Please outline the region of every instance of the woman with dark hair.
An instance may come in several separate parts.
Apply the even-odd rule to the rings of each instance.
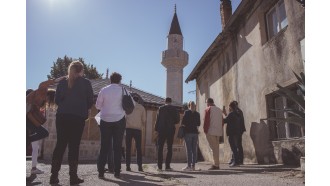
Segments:
[[[93,90],[90,81],[87,79],[83,78],[84,71],[84,67],[82,63],[78,61],[72,61],[68,69],[68,77],[60,81],[57,87],[55,95],[55,102],[58,106],[56,116],[56,122],[57,142],[53,153],[51,171],[50,184],[59,184],[58,173],[61,167],[63,155],[68,144],[68,158],[69,166],[70,184],[77,184],[85,182],[77,176],[79,153],[79,148],[82,135],[85,124],[85,121],[88,117],[88,112],[93,103]]]
[[[195,164],[197,161],[197,151],[198,133],[198,128],[200,125],[200,116],[199,112],[196,111],[196,106],[194,102],[195,101],[190,101],[188,105],[189,109],[185,111],[183,117],[182,122],[182,126],[184,126],[185,135],[184,138],[186,144],[187,160],[187,166],[181,170],[185,171],[194,171],[195,169]]]
[[[237,166],[239,161],[238,147],[239,145],[239,138],[241,135],[240,124],[240,120],[241,120],[239,111],[236,103],[234,101],[230,103],[229,108],[229,112],[230,112],[226,118],[224,118],[224,123],[228,124],[227,125],[226,132],[229,139],[229,143],[234,157],[232,163],[229,165],[230,167]],[[225,114],[226,116],[226,112],[224,112]]]

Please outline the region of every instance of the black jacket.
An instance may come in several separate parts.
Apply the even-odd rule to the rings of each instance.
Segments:
[[[241,109],[237,108],[237,111],[240,117],[240,131],[242,135],[246,130],[245,126],[244,117],[243,113]]]
[[[226,130],[227,136],[237,135],[241,134],[240,123],[240,115],[237,111],[233,111],[228,114],[228,116],[224,119],[224,123],[227,123],[227,127]]]
[[[70,114],[82,117],[82,118],[87,119],[88,117],[88,109],[90,109],[93,104],[93,90],[91,84],[89,80],[81,77],[80,77],[78,78],[77,78],[72,88],[70,90],[68,87],[68,80],[66,79],[61,80],[58,85],[56,91],[55,98],[55,102],[58,106],[57,110],[57,114]]]
[[[179,123],[180,119],[179,113],[177,109],[174,106],[170,105],[166,105],[159,107],[159,109],[157,115],[155,127],[155,131],[156,131],[159,133],[164,133],[171,132],[175,131],[175,124]]]
[[[190,110],[186,110],[184,113],[182,121],[182,125],[185,125],[184,129],[185,133],[191,133],[198,134],[198,130],[197,127],[200,126],[200,115],[197,111],[193,112]]]

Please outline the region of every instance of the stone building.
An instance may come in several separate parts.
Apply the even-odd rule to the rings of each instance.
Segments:
[[[210,97],[214,99],[216,105],[220,107],[226,106],[228,112],[228,104],[233,100],[237,101],[245,116],[245,123],[247,131],[243,134],[244,163],[282,163],[281,147],[277,152],[274,148],[276,141],[280,141],[284,143],[299,143],[304,142],[304,131],[300,128],[289,123],[263,122],[262,119],[275,115],[271,108],[283,108],[295,104],[274,93],[277,84],[296,90],[296,79],[292,71],[298,74],[304,70],[305,10],[298,1],[286,0],[242,0],[235,12],[232,13],[231,0],[221,0],[220,10],[222,30],[200,59],[186,80],[186,83],[196,79],[196,96],[197,108],[203,119],[206,106],[205,100]],[[200,149],[205,159],[212,162],[213,158],[204,133],[199,134]],[[232,155],[226,135],[225,142],[219,146],[220,150],[220,162],[227,163]],[[299,142],[294,142],[293,138],[297,138]],[[285,113],[275,113],[284,115]]]

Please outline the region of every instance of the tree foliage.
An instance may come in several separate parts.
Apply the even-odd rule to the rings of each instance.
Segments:
[[[73,60],[72,58],[65,55],[63,59],[61,58],[59,58],[55,61],[57,62],[53,62],[53,66],[51,68],[50,74],[48,75],[47,76],[48,79],[52,79],[67,75],[68,73],[68,68],[70,64]],[[97,69],[91,64],[86,64],[82,58],[77,59],[84,65],[84,73],[86,78],[91,79],[97,79],[102,78],[103,74],[98,73]]]

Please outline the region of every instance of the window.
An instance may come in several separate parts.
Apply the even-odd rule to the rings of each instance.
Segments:
[[[280,0],[279,2],[275,4],[275,6],[268,11],[266,15],[268,32],[268,39],[272,38],[275,35],[281,30],[287,26],[288,24],[287,18],[285,10],[285,5],[283,0]]]
[[[268,121],[272,141],[273,140],[286,139],[300,137],[305,136],[305,131],[300,127],[291,123],[284,122]],[[292,114],[287,112],[279,111],[273,111],[273,109],[277,110],[281,110],[285,108],[292,108],[299,109],[298,105],[292,101],[284,97],[280,96],[275,93],[272,93],[266,96],[267,104],[267,114],[269,118],[271,117],[286,118],[291,116]],[[296,91],[298,91],[296,85],[294,85],[289,89]]]

